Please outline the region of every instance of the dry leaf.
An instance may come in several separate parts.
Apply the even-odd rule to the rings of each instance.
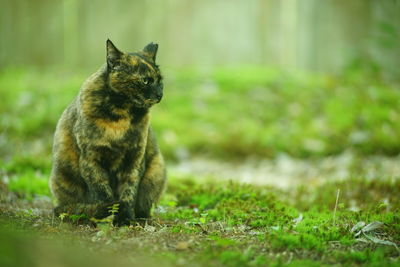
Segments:
[[[298,217],[294,219],[293,220],[295,226],[300,222],[303,220],[303,215],[301,212]]]
[[[376,221],[374,222],[373,222],[369,224],[362,228],[362,232],[367,233],[365,232],[370,232],[377,229],[381,228],[384,224],[382,222]]]
[[[358,223],[354,225],[350,231],[350,232],[354,232],[358,231],[366,225],[366,223],[362,221],[358,222]]]
[[[393,242],[387,240],[383,240],[371,235],[365,234],[364,235],[364,236],[373,242],[373,243],[385,245],[394,246],[397,250],[398,251],[400,252],[399,248],[398,248],[397,244],[396,244]]]

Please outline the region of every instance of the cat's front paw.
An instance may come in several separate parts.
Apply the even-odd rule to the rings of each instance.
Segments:
[[[115,217],[114,221],[114,225],[119,226],[128,225],[132,224],[130,223],[135,220],[135,216],[134,209],[130,203],[124,202],[120,202],[119,209]]]

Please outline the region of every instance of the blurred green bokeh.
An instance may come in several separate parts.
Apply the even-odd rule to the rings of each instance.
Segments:
[[[380,154],[395,155],[400,152],[399,94],[400,46],[400,1],[389,0],[319,1],[313,0],[203,1],[163,0],[141,1],[97,1],[59,0],[55,1],[1,0],[0,31],[5,38],[0,38],[0,91],[2,98],[0,105],[0,159],[7,162],[11,159],[43,158],[47,169],[50,164],[52,136],[56,123],[62,111],[77,93],[81,83],[105,61],[104,42],[109,37],[124,51],[138,50],[151,40],[160,44],[158,60],[165,77],[165,97],[161,104],[154,108],[153,124],[158,134],[162,149],[168,160],[178,160],[199,154],[227,159],[240,159],[244,157],[274,157],[280,153],[302,158],[327,156],[351,150],[362,155]]]

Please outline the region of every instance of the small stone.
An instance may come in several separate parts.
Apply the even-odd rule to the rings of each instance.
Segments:
[[[176,249],[179,250],[187,250],[189,247],[189,243],[185,241],[181,241],[176,244]]]

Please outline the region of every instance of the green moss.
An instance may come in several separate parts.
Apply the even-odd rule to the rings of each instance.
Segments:
[[[296,267],[316,267],[325,266],[325,265],[318,261],[314,261],[309,259],[303,259],[297,260],[298,259],[288,262],[290,263],[284,264],[280,263],[272,265],[273,266],[279,266]],[[327,264],[326,266],[328,266]]]
[[[225,250],[220,253],[218,257],[219,261],[224,265],[229,266],[247,266],[252,256],[250,252],[244,253],[244,255],[241,251],[237,251]]]
[[[27,199],[31,199],[35,196],[39,195],[50,196],[50,192],[48,182],[48,176],[38,172],[28,171],[21,175],[12,177],[9,181],[8,187],[10,191],[14,192],[23,197]]]
[[[62,230],[69,236],[76,230],[78,239],[85,239],[112,245],[119,254],[130,250],[131,244],[141,244],[135,249],[138,253],[149,252],[158,255],[157,259],[165,259],[178,265],[195,263],[200,266],[219,265],[230,266],[321,266],[334,264],[378,266],[399,264],[398,251],[393,247],[357,241],[350,229],[359,221],[369,222],[380,221],[384,223],[377,233],[380,238],[398,243],[400,234],[398,206],[393,207],[394,211],[386,207],[383,211],[381,205],[370,203],[359,211],[355,212],[347,209],[345,205],[338,209],[334,219],[332,207],[323,202],[313,202],[310,210],[305,210],[303,204],[293,204],[285,198],[288,194],[274,189],[239,184],[230,182],[224,183],[197,183],[193,179],[187,180],[172,179],[165,198],[161,203],[161,208],[155,212],[153,220],[142,225],[120,228],[115,228],[107,224],[86,233],[74,223],[69,227],[62,227],[68,223],[58,222],[59,218],[48,218],[37,215],[27,217],[25,213],[9,210],[1,215],[0,219],[8,214],[14,214],[14,221],[8,224],[27,229],[42,227],[40,231],[49,234]],[[19,184],[20,195],[26,197],[30,187],[35,188],[31,185],[24,187]],[[330,188],[328,184],[315,189],[311,194],[320,194],[322,190]],[[388,191],[384,194],[388,198],[397,196],[397,192]],[[355,190],[364,183],[352,181]],[[41,184],[30,175],[30,181]],[[178,242],[185,243],[178,250]],[[299,192],[290,192],[294,196],[298,196]],[[43,189],[35,189],[36,193]],[[383,184],[375,185],[382,188]]]
[[[362,251],[352,250],[345,252],[337,252],[335,256],[341,261],[348,264],[352,263],[359,264],[363,264],[363,266],[399,266],[399,262],[392,261],[388,256],[390,253],[387,248],[379,248],[375,250],[367,249]]]
[[[318,252],[322,252],[325,247],[325,240],[319,236],[315,234],[309,233],[292,233],[285,231],[272,232],[268,239],[271,243],[272,247],[279,250],[291,250],[302,249],[313,250]]]

